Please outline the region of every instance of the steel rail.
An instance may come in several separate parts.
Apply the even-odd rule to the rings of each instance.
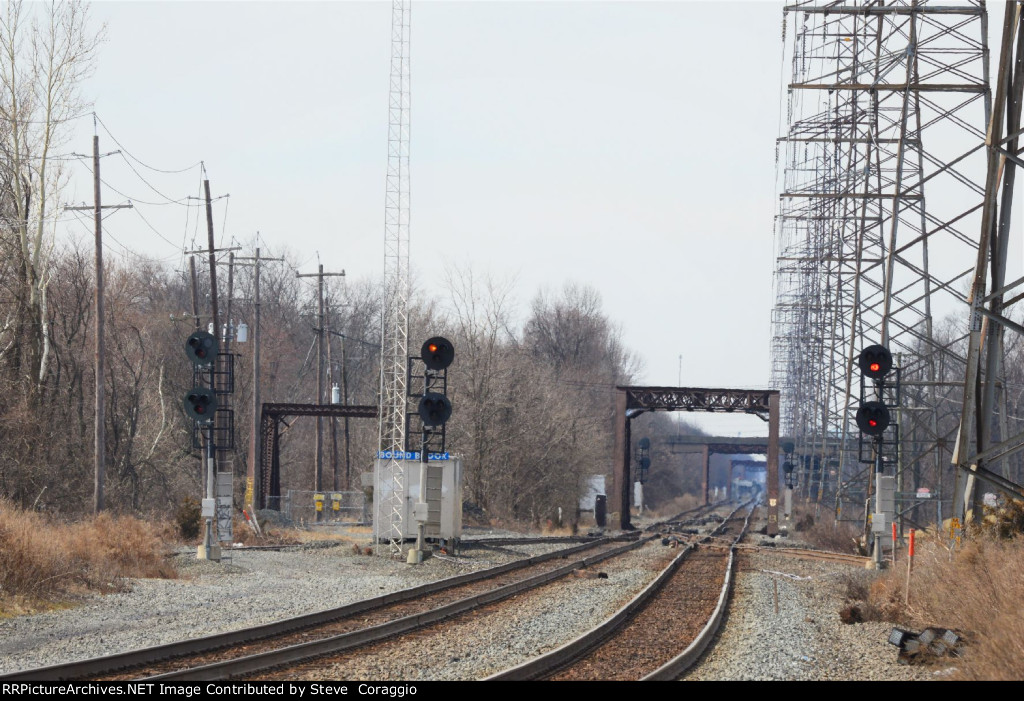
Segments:
[[[677,679],[698,660],[710,644],[720,627],[729,603],[735,569],[735,557],[738,543],[748,529],[751,512],[747,516],[742,530],[730,547],[725,577],[716,607],[707,623],[692,643],[681,653],[653,672],[643,677],[640,681],[665,681]]]
[[[595,648],[612,635],[650,601],[674,575],[688,555],[694,551],[696,545],[713,537],[721,530],[737,512],[745,506],[750,506],[753,512],[753,505],[748,502],[736,508],[711,532],[696,543],[686,545],[682,550],[663,570],[661,574],[630,601],[604,622],[576,639],[552,651],[509,669],[486,678],[485,680],[532,680],[541,678],[567,666]],[[748,513],[741,536],[745,533],[750,514]]]
[[[244,657],[145,678],[145,681],[211,681],[228,679],[248,674],[253,674],[312,658],[338,653],[413,631],[454,616],[510,597],[521,592],[541,586],[581,568],[587,567],[637,548],[657,538],[656,534],[650,535],[591,557],[584,558],[547,572],[442,606],[433,610],[408,616],[367,628],[322,639]]]
[[[771,552],[789,556],[846,563],[863,566],[872,561],[870,557],[837,552],[799,548],[782,547],[778,548],[766,548],[758,546],[750,546],[738,545],[738,550],[748,550],[760,552]]]
[[[746,550],[784,554],[792,556],[862,565],[870,562],[871,558],[843,553],[797,548],[762,548],[755,546],[749,548],[739,545],[738,538],[730,548],[726,574],[717,605],[708,622],[694,641],[681,653],[658,669],[642,678],[642,681],[666,681],[678,679],[698,661],[712,641],[719,629],[729,603],[735,571],[735,562],[737,550]]]
[[[0,676],[2,681],[70,680],[107,673],[188,655],[192,655],[288,633],[383,607],[472,582],[486,579],[613,542],[637,539],[636,534],[604,538],[498,566],[435,581],[334,608],[298,616],[253,627],[68,663],[18,671]]]

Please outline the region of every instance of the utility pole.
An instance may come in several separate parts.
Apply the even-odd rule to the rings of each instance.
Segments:
[[[339,483],[337,453],[337,422],[335,417],[330,417],[331,458],[332,478],[332,488],[335,492],[339,490]],[[334,403],[333,391],[336,384],[332,354],[332,348],[331,335],[329,326],[325,327],[326,335],[326,358],[327,372],[331,394],[331,404]],[[327,307],[326,319],[330,319],[330,299],[326,301]]]
[[[257,476],[262,474],[261,455],[259,448],[260,443],[261,411],[260,372],[260,343],[261,333],[260,310],[261,306],[260,295],[260,281],[261,263],[265,261],[283,261],[283,258],[261,258],[261,250],[257,246],[254,257],[238,257],[235,261],[251,262],[254,267],[254,311],[252,347],[253,351],[252,369],[253,375],[252,404],[252,413],[246,487],[244,502],[250,516],[254,518],[256,505],[263,498],[256,486]]]
[[[209,183],[208,179],[204,179],[205,206],[207,219],[208,237],[209,271],[211,288],[210,292],[212,321],[214,329],[213,333],[215,337],[219,335],[219,322],[216,271],[216,253],[212,213],[212,206]]]
[[[324,358],[324,295],[323,291],[324,277],[345,277],[344,269],[338,273],[324,273],[321,263],[316,274],[296,274],[298,278],[309,277],[318,277],[318,314],[317,337],[317,405],[323,404]],[[316,424],[316,441],[314,490],[318,492],[322,490],[322,466],[323,462],[322,429],[322,418],[318,416]]]
[[[105,459],[105,409],[104,360],[105,356],[104,333],[104,312],[102,244],[102,209],[132,208],[132,204],[106,206],[101,205],[100,157],[98,135],[94,134],[93,145],[94,207],[65,207],[66,210],[90,210],[94,211],[95,235],[95,272],[96,284],[94,301],[95,317],[94,325],[95,383],[94,475],[94,513],[99,514],[104,508]]]
[[[343,420],[344,431],[345,461],[345,490],[351,490],[350,463],[350,430],[349,417],[345,416]],[[342,334],[341,339],[341,397],[343,406],[348,406],[347,365],[345,338]]]
[[[348,406],[347,366],[346,341],[352,340],[376,351],[380,349],[377,345],[358,338],[351,338],[341,333],[328,329],[328,334],[341,338],[341,402],[343,406]],[[345,449],[345,490],[351,489],[350,448],[349,417],[343,417]]]
[[[192,312],[194,320],[195,328],[199,329],[200,325],[199,314],[197,278],[195,256],[190,254],[189,261],[191,289]]]

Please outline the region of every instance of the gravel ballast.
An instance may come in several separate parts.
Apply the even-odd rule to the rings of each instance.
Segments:
[[[0,674],[83,659],[232,630],[333,607],[565,546],[525,545],[465,549],[457,563],[448,558],[431,558],[416,567],[385,557],[355,555],[350,544],[331,548],[236,551],[228,565],[195,560],[193,553],[178,556],[182,576],[176,580],[135,580],[127,592],[89,597],[74,608],[0,620]],[[844,577],[857,568],[848,564],[802,560],[768,552],[744,553],[733,593],[734,605],[711,649],[685,679],[694,680],[916,680],[944,678],[949,670],[898,665],[896,648],[886,643],[892,625],[878,622],[844,625],[838,618],[845,590]],[[613,562],[598,565],[608,578],[572,577],[566,585],[550,586],[516,597],[516,606],[472,613],[463,623],[442,623],[431,633],[385,651],[371,649],[350,660],[293,678],[386,680],[477,679],[500,671],[560,645],[612,614],[653,578],[668,554],[662,546],[653,544]],[[779,613],[774,612],[777,589]]]
[[[894,624],[883,622],[843,623],[838,614],[844,603],[847,578],[869,576],[856,566],[819,560],[807,560],[766,551],[741,554],[729,612],[712,647],[686,676],[684,680],[704,681],[727,680],[781,680],[918,681],[944,678],[952,669],[899,664],[897,648],[887,642]]]

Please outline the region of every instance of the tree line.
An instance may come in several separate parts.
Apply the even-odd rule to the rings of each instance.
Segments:
[[[39,6],[10,1],[0,13],[0,392],[0,495],[22,506],[74,515],[90,511],[93,489],[96,275],[92,241],[58,236],[59,198],[68,176],[62,155],[71,121],[91,109],[79,90],[93,66],[105,29],[91,26],[86,4],[72,1]],[[448,375],[454,414],[448,426],[448,450],[463,457],[465,501],[487,517],[538,522],[560,509],[571,515],[584,484],[592,474],[611,474],[614,386],[635,381],[640,361],[626,348],[616,325],[604,314],[596,290],[571,283],[535,294],[522,322],[513,283],[454,268],[447,272],[448,299],[442,303],[415,293],[411,303],[411,347],[432,334],[452,339],[458,356]],[[194,381],[182,344],[190,333],[208,322],[209,272],[199,257],[195,298],[190,271],[130,253],[126,260],[104,262],[105,501],[110,510],[133,512],[163,511],[187,497],[201,496],[203,473],[181,400]],[[296,278],[293,252],[263,250],[263,257],[283,257],[284,263],[265,262],[261,270],[261,393],[263,402],[331,402],[331,385],[338,384],[346,404],[378,404],[381,291],[379,280],[328,286],[325,329],[330,348],[324,397],[316,398],[315,340],[318,326],[316,289]],[[324,484],[359,490],[359,474],[371,468],[379,437],[376,421],[352,420],[344,432],[333,419],[326,443]],[[284,429],[281,446],[283,489],[313,489],[314,421],[299,419]],[[240,483],[246,472],[252,417],[252,353],[238,343],[234,393],[235,471]],[[254,269],[236,265],[232,290],[226,290],[221,258],[218,295],[236,299],[232,321],[253,325]],[[685,488],[669,479],[666,499]]]

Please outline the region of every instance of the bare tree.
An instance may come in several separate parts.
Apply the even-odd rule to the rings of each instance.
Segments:
[[[93,69],[95,54],[104,33],[90,31],[86,6],[75,0],[27,10],[23,1],[8,2],[0,15],[0,119],[5,123],[0,131],[0,187],[7,215],[2,232],[14,243],[4,248],[15,254],[15,304],[0,331],[0,358],[10,355],[9,367],[39,390],[46,380],[51,348],[48,326],[47,293],[57,196],[65,176],[61,161],[53,159],[55,152],[65,141],[68,122],[87,108],[80,95],[80,85]]]

